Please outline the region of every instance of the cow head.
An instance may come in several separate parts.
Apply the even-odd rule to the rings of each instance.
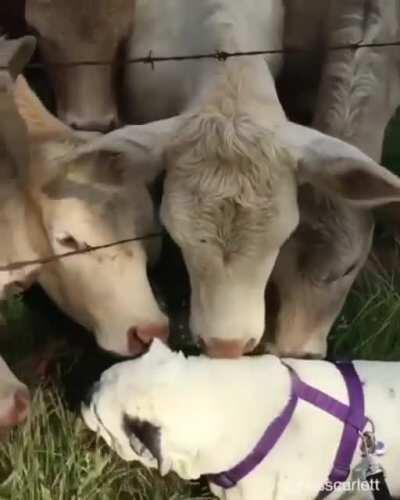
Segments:
[[[290,334],[295,339],[303,317],[316,318],[313,333],[321,329],[323,334],[330,328],[356,275],[367,257],[371,240],[372,223],[370,208],[400,200],[400,180],[356,148],[332,137],[284,120],[272,130],[252,122],[247,115],[227,119],[213,111],[206,114],[191,114],[142,126],[127,127],[112,133],[99,140],[104,148],[130,154],[133,164],[147,156],[148,165],[166,166],[167,170],[161,213],[165,226],[181,249],[189,272],[192,287],[190,322],[194,336],[201,339],[207,352],[212,356],[235,357],[253,349],[262,337],[266,321],[264,297],[265,288],[278,256],[274,276],[280,290],[281,310],[278,320],[278,339]],[[295,286],[300,278],[314,284],[315,293],[308,298],[305,292],[301,300],[308,301],[304,310],[285,315],[294,293],[304,293]],[[309,346],[310,354],[320,353],[322,348]],[[315,199],[321,199],[320,205],[315,205]],[[289,238],[300,222],[300,228]],[[297,275],[290,274],[294,268]]]
[[[115,84],[115,63],[123,44],[129,36],[133,24],[135,0],[73,0],[66,2],[62,0],[26,0],[26,20],[38,34],[39,47],[43,58],[48,67],[57,99],[58,114],[64,122],[77,129],[105,131],[115,128],[118,122],[117,103]],[[91,65],[68,65],[69,63],[87,61],[107,64]]]
[[[30,161],[13,170],[9,182],[13,187],[1,208],[1,225],[7,236],[1,248],[2,262],[6,265],[17,260],[25,261],[84,249],[90,246],[104,245],[117,241],[157,233],[159,229],[154,217],[152,202],[146,186],[150,179],[147,171],[139,163],[136,173],[123,157],[99,150],[88,153],[79,152],[88,139],[83,139],[47,112],[23,79],[19,78],[15,87],[15,99],[18,109],[28,126],[24,144],[30,145]],[[151,239],[123,244],[45,264],[38,262],[34,265],[34,275],[60,308],[94,333],[100,346],[121,355],[138,354],[156,337],[166,339],[168,332],[168,321],[157,305],[147,277],[146,268],[149,261],[157,257],[160,238]],[[21,267],[24,272],[31,271],[25,280],[11,269],[7,284],[28,285],[33,272],[30,265]]]
[[[327,351],[327,336],[344,303],[354,281],[367,259],[371,246],[374,224],[372,209],[397,201],[400,184],[400,180],[356,148],[305,127],[292,125],[287,140],[296,145],[304,156],[299,165],[299,194],[300,220],[298,228],[282,248],[271,276],[270,286],[267,291],[267,306],[271,304],[271,322],[268,329],[273,341],[269,346],[273,353],[288,357],[303,357],[320,358],[325,356]]]

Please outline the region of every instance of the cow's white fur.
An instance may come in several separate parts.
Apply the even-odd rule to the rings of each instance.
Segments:
[[[171,469],[186,479],[194,479],[203,474],[220,472],[229,469],[245,457],[256,444],[269,423],[280,414],[288,399],[290,384],[288,371],[277,358],[270,355],[233,361],[190,357],[175,353],[156,341],[146,355],[139,359],[115,365],[103,374],[89,407],[83,407],[83,416],[88,426],[99,433],[125,460],[141,460],[146,466],[157,467],[156,461],[146,451],[141,458],[133,452],[127,434],[122,430],[123,414],[150,423],[160,430],[161,465],[164,473]],[[291,422],[283,436],[268,457],[233,489],[224,491],[219,488],[213,488],[218,497],[225,500],[258,500],[262,498],[312,500],[327,478],[337,450],[343,426],[337,420],[307,403],[300,401]],[[366,413],[375,423],[377,438],[387,443],[387,453],[380,460],[385,469],[389,487],[394,496],[400,495],[400,479],[398,473],[398,458],[400,454],[400,439],[398,429],[400,414],[400,386],[399,381],[400,363],[355,361],[355,367],[363,383],[366,403]],[[345,403],[348,399],[344,381],[335,367],[328,362],[287,360],[303,380]],[[355,468],[361,463],[360,450],[354,456],[352,480],[356,478]],[[357,499],[370,500],[370,495],[359,492]],[[339,492],[328,498],[340,498]],[[97,411],[97,416],[92,412],[95,406]]]
[[[209,60],[180,63],[157,64],[154,69],[144,67],[140,73],[133,67],[128,68],[127,102],[131,102],[132,117],[140,121],[171,117],[167,121],[123,128],[100,139],[98,147],[124,151],[133,159],[142,159],[145,152],[153,169],[168,166],[161,212],[163,222],[181,249],[188,268],[192,289],[190,326],[195,336],[211,343],[215,340],[235,340],[245,346],[249,340],[260,341],[264,328],[264,288],[281,247],[298,223],[296,183],[308,182],[363,207],[399,199],[400,187],[398,180],[358,151],[342,142],[287,121],[277,97],[273,78],[278,67],[276,58],[253,57],[229,60],[225,63]],[[262,47],[282,47],[282,6],[279,0],[242,2],[225,0],[190,3],[175,0],[167,3],[157,0],[150,2],[138,2],[130,55],[137,58],[150,48],[158,55],[165,55],[186,49],[189,53],[222,50],[252,50]],[[357,191],[358,183],[347,181],[355,171],[373,187],[363,199]],[[143,135],[150,151],[143,149]],[[390,188],[383,189],[388,179]],[[154,160],[155,153],[159,153],[158,161]],[[175,29],[169,29],[174,19]]]

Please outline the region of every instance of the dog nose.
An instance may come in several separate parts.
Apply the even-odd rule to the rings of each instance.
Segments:
[[[168,324],[162,323],[158,324],[151,324],[143,326],[133,327],[130,328],[127,333],[128,345],[128,349],[131,355],[138,355],[144,352],[154,339],[158,339],[166,343],[169,336],[169,328]]]
[[[85,406],[90,407],[92,399],[95,393],[98,391],[100,384],[97,380],[96,382],[92,384],[86,393],[83,399],[83,402]]]
[[[227,358],[231,359],[238,358],[244,354],[251,352],[256,346],[258,342],[254,339],[221,339],[213,337],[209,339],[201,338],[201,342],[207,355],[212,358]]]

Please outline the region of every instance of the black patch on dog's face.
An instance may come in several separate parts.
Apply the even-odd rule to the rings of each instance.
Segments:
[[[160,428],[147,421],[143,421],[137,418],[134,418],[124,413],[123,417],[122,428],[129,439],[132,435],[138,439],[142,443],[158,462],[159,465],[162,461],[161,452],[161,432]],[[134,452],[140,455],[136,449],[132,446]]]

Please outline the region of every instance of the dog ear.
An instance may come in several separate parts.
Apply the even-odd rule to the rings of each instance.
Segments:
[[[154,425],[148,421],[143,421],[137,418],[134,418],[124,413],[123,420],[123,429],[129,440],[130,445],[135,454],[143,458],[152,458],[157,461],[159,473],[163,476],[167,475],[170,472],[172,465],[171,461],[163,457],[161,447],[161,428]]]
[[[161,364],[166,361],[173,359],[176,354],[166,345],[162,341],[158,339],[154,339],[146,355],[155,365]]]

